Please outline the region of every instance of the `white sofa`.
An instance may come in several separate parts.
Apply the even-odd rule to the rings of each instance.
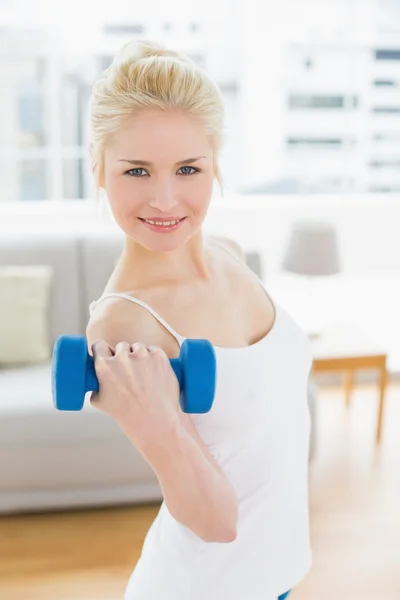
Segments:
[[[13,368],[0,368],[0,512],[7,513],[157,501],[162,498],[160,487],[152,470],[112,419],[85,403],[83,410],[78,412],[60,412],[54,408],[51,393],[51,363]],[[100,296],[122,248],[122,236],[106,233],[74,234],[41,234],[2,235],[0,242],[0,265],[50,264],[53,268],[53,281],[51,291],[49,318],[51,344],[62,334],[84,335],[89,316],[88,305]],[[248,252],[246,256],[250,267],[260,273],[262,263],[257,252]],[[315,396],[310,386],[310,405],[313,425],[312,454],[315,442]]]

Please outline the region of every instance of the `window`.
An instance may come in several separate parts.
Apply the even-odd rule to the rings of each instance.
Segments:
[[[400,141],[400,130],[399,132],[379,133],[377,133],[372,136],[372,140],[375,141]]]
[[[128,35],[145,34],[145,27],[141,24],[106,24],[103,29],[104,33],[108,34],[117,35]]]
[[[391,193],[391,194],[400,192],[400,185],[371,185],[367,190],[371,193]]]
[[[400,49],[377,49],[375,52],[375,58],[376,60],[385,61],[395,61],[400,60]]]
[[[98,63],[99,69],[101,72],[105,70],[110,66],[112,62],[114,57],[111,55],[103,55],[98,59]]]
[[[88,159],[75,159],[77,158],[70,159],[68,158],[63,160],[63,198],[70,199],[84,198],[87,194],[89,182],[87,181],[90,167]]]
[[[340,95],[334,96],[310,95],[290,94],[288,104],[291,109],[332,109],[355,108],[358,104],[358,100],[356,96],[347,97]],[[346,105],[349,100],[349,106]]]
[[[400,46],[378,37],[368,47],[368,39],[358,34],[371,26],[364,9],[354,9],[363,2],[341,2],[344,13],[351,4],[348,23],[358,23],[354,31],[332,21],[337,11],[321,10],[297,20],[294,29],[279,18],[283,35],[273,36],[266,45],[259,38],[259,15],[246,11],[246,1],[238,0],[233,10],[229,1],[203,3],[197,12],[182,10],[182,2],[155,0],[146,4],[138,11],[127,3],[104,3],[91,13],[78,3],[44,14],[34,8],[51,0],[0,0],[15,16],[12,26],[5,21],[0,46],[1,103],[0,120],[0,171],[3,189],[0,202],[92,198],[94,182],[90,168],[88,106],[93,84],[111,64],[117,51],[129,40],[150,39],[183,51],[205,72],[209,71],[222,94],[226,111],[225,143],[220,162],[226,190],[256,189],[260,181],[264,189],[300,193],[310,191],[367,192],[371,183],[396,184],[398,165],[390,162],[400,155],[400,98]],[[90,31],[84,26],[89,15],[94,18]],[[23,19],[16,18],[24,5]]]
[[[400,168],[400,159],[392,159],[388,160],[371,160],[368,165],[372,168],[396,167]]]
[[[398,85],[394,80],[388,79],[378,79],[373,81],[373,85],[376,87],[395,87]]]
[[[26,81],[19,84],[16,90],[17,122],[17,142],[20,147],[26,147],[43,146],[46,142],[46,137],[44,117],[44,96],[42,87],[38,82]]]
[[[376,106],[378,107],[374,107],[370,110],[374,113],[379,114],[400,114],[400,105],[399,107],[393,106]]]
[[[47,165],[45,159],[39,160],[19,160],[18,167],[19,196],[22,201],[30,201],[46,199],[48,198],[48,194],[46,176],[47,178]]]
[[[206,64],[206,58],[204,54],[194,53],[187,52],[187,55],[201,68],[205,68]]]
[[[341,138],[312,138],[294,137],[290,137],[286,139],[286,143],[289,149],[294,148],[341,148],[343,145],[345,140]]]

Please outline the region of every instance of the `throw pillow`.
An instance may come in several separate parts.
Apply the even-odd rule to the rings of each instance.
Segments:
[[[53,273],[51,267],[47,265],[25,265],[21,266],[0,266],[0,365],[5,366],[38,363],[50,360],[52,351],[50,342],[48,317],[49,311],[50,291]]]

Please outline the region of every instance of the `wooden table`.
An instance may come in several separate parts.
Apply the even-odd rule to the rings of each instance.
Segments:
[[[376,433],[376,444],[380,443],[386,389],[388,380],[387,363],[387,352],[366,334],[352,324],[343,323],[312,339],[313,351],[313,365],[312,369],[314,373],[338,371],[345,372],[345,402],[348,409],[351,401],[351,395],[354,385],[354,375],[357,370],[366,369],[376,369],[379,374],[379,406]]]

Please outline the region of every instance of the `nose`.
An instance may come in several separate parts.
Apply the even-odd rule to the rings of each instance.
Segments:
[[[163,179],[156,183],[153,188],[150,201],[148,203],[149,207],[156,209],[162,212],[171,214],[172,209],[176,207],[178,203],[175,197],[173,187],[170,182]]]

